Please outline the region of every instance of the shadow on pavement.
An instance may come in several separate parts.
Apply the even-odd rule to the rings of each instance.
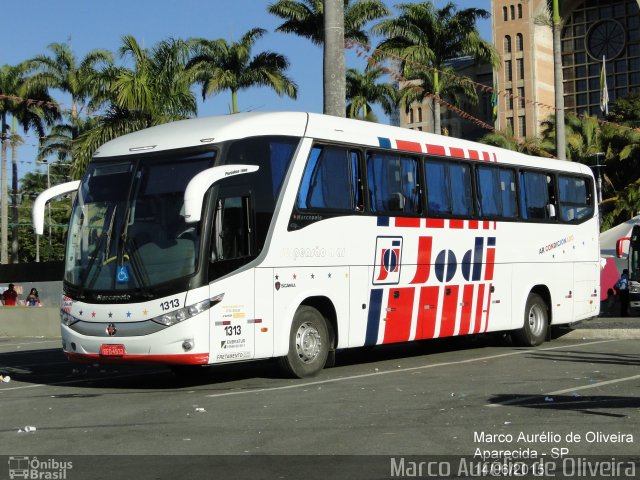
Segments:
[[[540,409],[569,410],[586,414],[614,417],[626,417],[629,415],[599,410],[601,409],[635,409],[640,408],[640,398],[636,397],[597,395],[599,396],[581,396],[576,393],[571,395],[530,395],[496,394],[489,399],[490,404],[497,404],[505,406]]]

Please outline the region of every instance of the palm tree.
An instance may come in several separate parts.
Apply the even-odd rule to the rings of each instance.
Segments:
[[[195,81],[194,73],[186,68],[189,57],[189,45],[185,41],[174,39],[164,40],[155,45],[151,50],[142,48],[133,36],[124,36],[119,52],[122,57],[132,57],[133,68],[113,67],[104,73],[111,79],[102,91],[94,97],[93,104],[104,109],[106,113],[96,118],[86,126],[86,131],[81,133],[73,147],[74,155],[72,170],[72,177],[78,178],[82,175],[94,151],[102,144],[116,137],[158,124],[191,117],[197,115],[197,100],[191,89]]]
[[[2,205],[0,209],[0,226],[2,230],[0,237],[0,262],[4,264],[8,263],[8,200],[7,167],[7,151],[12,136],[8,135],[10,128],[8,121],[10,116],[23,127],[25,133],[32,129],[36,131],[39,137],[44,136],[44,123],[53,123],[59,116],[58,111],[45,89],[34,85],[28,86],[25,81],[23,65],[13,66],[5,65],[0,68],[0,90],[4,95],[0,100],[0,111],[1,165],[0,172],[2,179],[0,201]],[[15,197],[17,190],[17,155],[13,154],[13,192]],[[14,242],[14,250],[13,260],[17,254],[17,246]],[[15,147],[19,139],[15,138],[13,142]],[[16,224],[18,220],[14,219],[13,223]],[[15,127],[12,133],[16,133]],[[15,230],[13,236],[17,236]]]
[[[601,135],[601,131],[599,122],[596,116],[568,114],[564,117],[565,122],[566,140],[566,145],[565,158],[585,164],[589,164],[593,160],[594,154],[602,152]],[[549,118],[541,123],[542,129],[542,136],[547,142],[547,144],[556,144],[556,120],[555,115],[551,115]]]
[[[381,0],[316,0],[279,0],[268,7],[268,12],[286,20],[275,30],[279,32],[292,33],[310,39],[314,44],[323,46],[323,113],[344,117],[345,90],[344,45],[345,41],[369,45],[369,36],[363,27],[369,22],[384,17],[390,13]]]
[[[292,33],[310,40],[316,45],[324,45],[324,0],[279,0],[268,6],[268,12],[283,19],[283,23],[276,28],[276,32]],[[369,36],[364,27],[368,22],[382,18],[391,13],[381,0],[344,0],[344,40],[357,42],[365,45],[369,43]]]
[[[52,51],[53,56],[39,55],[24,62],[27,76],[26,83],[29,88],[34,87],[59,90],[71,96],[71,110],[69,114],[71,123],[72,139],[75,139],[78,135],[80,116],[82,112],[89,104],[92,98],[105,88],[107,80],[103,73],[113,64],[113,54],[107,50],[101,49],[96,49],[89,52],[81,59],[77,59],[69,44],[65,43],[51,43],[47,48]]]
[[[373,121],[377,121],[372,110],[372,104],[379,104],[385,113],[390,114],[394,109],[396,105],[396,90],[391,84],[385,83],[377,83],[378,79],[383,75],[383,69],[379,67],[365,68],[364,74],[356,69],[351,68],[346,71],[346,96],[348,103],[346,109],[348,118],[356,118]]]
[[[464,101],[468,102],[474,105],[478,103],[478,94],[475,86],[468,78],[459,77],[452,67],[447,66],[438,72],[439,90],[439,98],[446,97],[449,103],[458,108],[462,108]],[[405,75],[412,80],[402,83],[402,87],[398,95],[399,99],[399,105],[404,106],[407,113],[410,109],[412,104],[424,102],[427,98],[434,97],[431,92],[435,92],[435,76],[434,71],[417,68],[415,69],[407,69]]]
[[[454,3],[447,3],[443,8],[436,10],[431,2],[416,3],[396,5],[400,12],[398,17],[382,21],[373,27],[372,31],[387,38],[378,45],[378,56],[389,55],[400,61],[400,68],[403,76],[411,81],[410,75],[420,68],[431,72],[434,101],[434,131],[440,134],[440,106],[439,99],[442,93],[442,81],[441,73],[450,59],[465,55],[472,56],[478,63],[488,63],[496,67],[499,62],[499,56],[495,48],[488,42],[482,39],[476,27],[476,20],[489,17],[489,12],[482,9],[470,8],[458,11]]]
[[[244,34],[239,41],[229,43],[223,39],[211,40],[201,38],[191,39],[194,55],[188,65],[188,69],[193,72],[198,83],[202,85],[202,98],[227,90],[231,90],[231,113],[238,113],[237,95],[238,91],[256,86],[266,86],[272,88],[279,96],[286,95],[294,100],[297,96],[297,85],[283,73],[289,68],[289,63],[286,57],[275,52],[267,51],[261,52],[252,57],[251,51],[256,41],[265,34],[266,30],[259,28],[253,28]]]
[[[537,137],[527,137],[523,140],[515,137],[511,128],[507,127],[505,131],[496,131],[488,133],[481,138],[479,142],[487,145],[491,145],[506,149],[515,151],[529,155],[548,157],[552,155],[548,151],[549,145],[545,143]]]

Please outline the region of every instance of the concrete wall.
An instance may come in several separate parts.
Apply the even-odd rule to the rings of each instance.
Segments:
[[[60,337],[60,309],[58,306],[52,307],[26,307],[22,306],[10,307],[0,306],[0,337],[45,337],[49,338]]]

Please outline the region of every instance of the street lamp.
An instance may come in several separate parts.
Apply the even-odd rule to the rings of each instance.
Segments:
[[[593,154],[590,166],[596,178],[597,198],[599,205],[602,201],[602,177],[600,169],[606,166],[605,161],[605,153],[601,152]]]
[[[47,204],[48,214],[48,220],[49,226],[48,230],[49,238],[49,249],[48,258],[50,258],[52,246],[52,223],[51,204],[49,203]],[[47,160],[37,161],[36,160],[36,164],[41,165],[47,165],[47,189],[51,188],[51,180],[50,169],[51,165],[57,164],[60,162],[48,162]],[[39,235],[37,235],[36,242],[36,262],[40,262],[39,241]]]

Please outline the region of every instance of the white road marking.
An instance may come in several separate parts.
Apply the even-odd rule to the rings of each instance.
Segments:
[[[544,351],[568,348],[567,344],[535,350],[524,350],[470,359],[438,363],[434,364],[383,371],[362,374],[328,379],[283,386],[240,390],[208,395],[209,398],[215,398],[227,396],[236,395],[284,390],[307,387],[324,384],[355,380],[374,376],[409,372],[418,370],[422,370],[461,364],[478,362],[528,353],[535,351]],[[616,340],[602,340],[571,345],[572,348],[577,347],[610,342]]]

